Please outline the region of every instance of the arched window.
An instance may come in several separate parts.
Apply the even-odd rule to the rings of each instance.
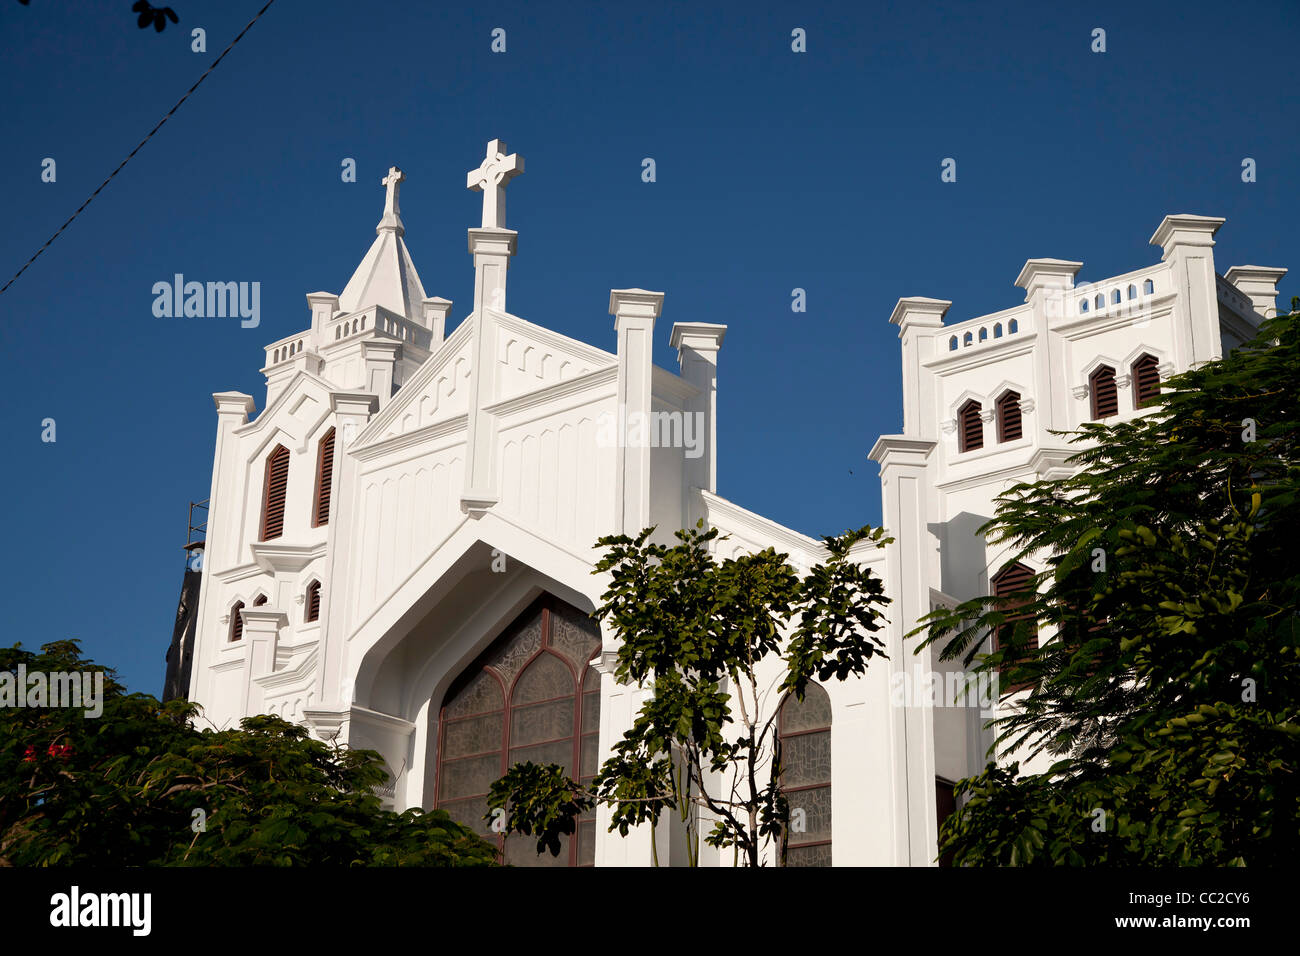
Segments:
[[[983,442],[983,424],[980,417],[981,411],[980,403],[971,398],[962,406],[958,413],[959,452],[965,452],[982,448]]]
[[[950,338],[949,347],[950,351],[957,350],[958,346],[958,339],[955,335]]]
[[[1114,416],[1118,413],[1117,390],[1114,369],[1104,365],[1096,369],[1089,378],[1089,384],[1091,396],[1091,419],[1098,420]]]
[[[1127,298],[1131,300],[1136,298],[1137,294],[1137,290],[1135,285],[1131,284],[1127,288]]]
[[[1018,323],[1017,319],[1009,319],[1008,326],[1008,334],[1016,334],[1018,331]]]
[[[1012,641],[1019,622],[1028,622],[1022,653],[1014,655],[1010,661],[1004,661],[998,671],[1004,676],[1019,663],[1031,657],[1038,645],[1035,621],[1030,615],[1014,613],[1020,608],[1030,603],[1033,571],[1022,563],[1012,563],[1003,567],[990,581],[993,596],[1005,599],[999,602],[999,608],[1008,614],[1008,619],[994,630],[994,649],[1006,648]],[[1028,683],[1020,682],[1002,688],[1003,693],[1013,693],[1028,687]]]
[[[1019,392],[1008,390],[998,398],[995,405],[998,437],[999,443],[1019,440],[1022,436],[1022,424]]]
[[[980,342],[987,340],[988,336],[987,328],[981,327],[978,334],[978,338]]]
[[[1079,301],[1079,311],[1081,314],[1089,312],[1089,304],[1086,298]]]
[[[1103,295],[1099,293],[1095,298],[1094,303],[1096,310],[1102,310],[1105,305],[1105,300]]]
[[[1115,289],[1112,294],[1112,304],[1119,304],[1121,301],[1121,292],[1119,289]]]
[[[600,697],[599,673],[588,664],[600,652],[599,626],[588,615],[548,595],[535,602],[453,683],[442,704],[439,722],[435,805],[502,848],[507,863],[524,866],[578,866],[595,864],[595,812],[579,818],[576,837],[564,836],[560,855],[536,854],[536,838],[517,835],[507,841],[484,822],[489,787],[514,763],[558,764],[580,784],[588,784],[597,770]]]
[[[314,622],[319,620],[320,608],[320,592],[321,586],[319,580],[313,580],[308,586],[305,593],[305,602],[304,622]]]
[[[280,537],[283,532],[284,515],[290,454],[288,449],[278,444],[267,458],[265,474],[262,526],[260,540],[267,541]]]
[[[318,443],[317,467],[312,526],[316,527],[328,524],[332,497],[332,481],[334,469],[334,456],[335,428],[330,428]]]
[[[814,681],[806,686],[804,699],[801,703],[791,693],[783,700],[778,716],[777,736],[780,774],[779,786],[789,805],[792,824],[785,834],[781,850],[781,864],[790,867],[811,867],[830,866],[832,861],[831,776],[831,707],[828,693]]]
[[[973,334],[970,332],[965,332],[963,339],[963,345],[968,346],[972,344],[973,340]]]
[[[268,602],[268,597],[264,594],[260,594],[254,599],[253,606],[256,607],[265,606]]]
[[[1134,408],[1141,408],[1158,398],[1160,394],[1160,376],[1157,357],[1145,353],[1132,365],[1131,369],[1134,391]]]
[[[1153,294],[1154,290],[1154,285],[1153,280],[1149,279],[1144,281],[1143,288],[1143,294]]]
[[[993,334],[994,339],[1002,337],[1003,333],[1003,328],[1001,323],[995,323]]]
[[[229,642],[236,642],[242,639],[243,631],[242,611],[245,606],[243,602],[239,600],[230,610]]]

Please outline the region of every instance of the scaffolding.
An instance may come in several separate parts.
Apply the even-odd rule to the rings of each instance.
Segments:
[[[196,502],[192,500],[189,504],[189,511],[187,535],[187,542],[184,548],[186,555],[186,567],[190,570],[201,570],[202,556],[205,546],[209,498]]]

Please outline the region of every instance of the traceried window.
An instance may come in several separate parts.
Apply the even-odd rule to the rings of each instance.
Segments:
[[[781,851],[782,864],[791,867],[811,867],[830,866],[832,861],[831,778],[831,707],[829,695],[819,684],[809,682],[802,703],[791,694],[783,701],[778,717],[778,735],[780,778],[779,785],[789,804],[791,820]]]
[[[508,864],[523,866],[587,866],[595,864],[595,811],[579,818],[576,836],[562,836],[560,856],[536,853],[536,838],[514,835],[507,841],[484,821],[489,787],[514,763],[557,764],[581,784],[589,784],[597,769],[600,695],[600,674],[589,664],[600,652],[599,626],[586,613],[547,595],[528,608],[450,688],[440,712],[435,805],[498,846]]]
[[[290,455],[289,450],[282,445],[277,445],[267,458],[265,472],[262,526],[259,540],[266,541],[278,538],[283,534],[284,515]]]

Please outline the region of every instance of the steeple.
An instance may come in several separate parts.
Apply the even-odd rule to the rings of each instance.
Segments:
[[[390,167],[389,174],[380,181],[386,188],[384,214],[376,228],[377,237],[339,297],[339,308],[347,314],[372,305],[378,305],[418,322],[423,318],[423,301],[426,296],[420,279],[403,239],[404,229],[399,210],[399,189],[406,176],[398,167]]]

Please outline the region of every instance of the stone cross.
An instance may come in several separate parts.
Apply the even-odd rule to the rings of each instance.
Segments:
[[[390,168],[387,176],[381,180],[381,184],[387,186],[384,214],[385,218],[399,215],[398,194],[400,183],[406,178],[404,173],[396,166]]]
[[[494,139],[488,143],[486,157],[481,165],[467,174],[467,188],[483,192],[482,228],[505,228],[505,187],[512,178],[524,171],[524,159],[517,154],[507,154],[507,146],[502,140]]]

